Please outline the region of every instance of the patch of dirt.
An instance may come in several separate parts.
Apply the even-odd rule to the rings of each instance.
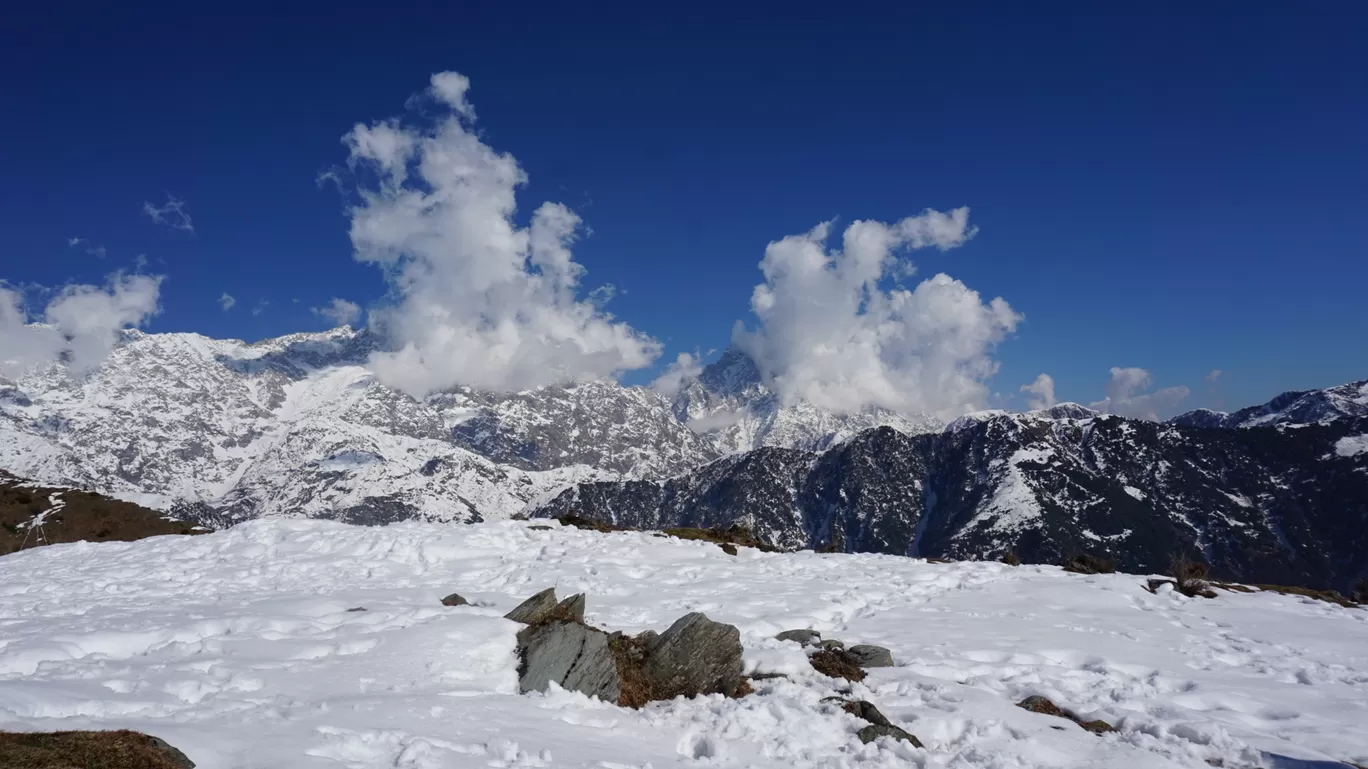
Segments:
[[[0,555],[44,545],[85,541],[131,541],[153,536],[176,534],[186,535],[208,533],[208,529],[189,522],[168,519],[166,514],[134,504],[113,499],[97,493],[33,485],[4,473],[0,473]]]
[[[193,769],[194,765],[179,751],[157,738],[137,732],[123,730],[119,731],[77,731],[42,733],[24,733],[0,732],[0,767],[7,769]]]
[[[1347,598],[1335,590],[1319,590],[1301,587],[1263,584],[1255,584],[1251,587],[1264,591],[1306,597],[1338,605],[1347,608],[1358,607],[1360,604]]]
[[[731,545],[733,552],[736,546],[750,547],[766,552],[778,552],[778,549],[759,539],[747,528],[738,524],[725,528],[699,528],[685,527],[663,529],[664,534],[681,539],[712,542],[721,546],[727,551],[727,545]]]
[[[606,533],[629,530],[592,519],[586,518],[573,514],[569,514],[557,519],[563,526],[570,526],[581,529]]]
[[[1085,730],[1095,734],[1099,734],[1115,731],[1114,727],[1105,721],[1099,720],[1084,721],[1073,712],[1061,708],[1047,698],[1039,695],[1028,697],[1016,705],[1031,712],[1071,720]]]

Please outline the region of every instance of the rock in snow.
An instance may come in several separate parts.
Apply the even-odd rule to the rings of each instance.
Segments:
[[[545,692],[552,680],[564,689],[581,693],[610,702],[617,702],[621,692],[621,682],[615,660],[609,646],[607,633],[574,621],[554,620],[530,626],[519,632],[518,639],[522,660],[519,676],[519,687],[522,692]]]
[[[558,603],[554,588],[547,588],[524,601],[508,613],[505,618],[513,621],[531,625],[541,622],[550,616],[556,608]]]
[[[701,613],[691,613],[680,618],[651,642],[648,648],[645,670],[656,698],[667,699],[678,696],[691,697],[704,693],[719,693],[732,696],[738,693],[742,682],[743,664],[739,630],[734,626],[713,621]]]
[[[608,535],[566,527],[539,531],[520,521],[454,526],[409,522],[374,529],[309,520],[262,520],[199,537],[159,537],[129,543],[63,544],[0,557],[0,731],[131,728],[163,738],[200,766],[263,769],[436,769],[481,766],[578,768],[719,766],[764,769],[888,769],[911,766],[999,769],[1192,769],[1217,761],[1241,769],[1301,762],[1368,762],[1362,703],[1368,700],[1368,612],[1288,595],[1222,592],[1212,601],[1149,593],[1134,574],[1070,575],[1055,567],[976,562],[940,564],[890,556],[751,552],[732,558],[710,544],[629,532]],[[588,594],[595,622],[629,634],[669,627],[688,611],[736,628],[744,673],[783,673],[754,683],[749,697],[678,699],[629,710],[550,686],[545,693],[519,695],[518,626],[490,606],[513,606],[550,583]],[[864,683],[833,682],[811,670],[804,650],[773,635],[794,627],[835,631],[852,641],[887,647],[901,666],[870,669]],[[821,702],[834,694],[875,703],[890,723],[918,736],[926,748],[898,739],[860,739],[867,723]],[[1100,737],[1014,706],[1035,693],[1118,729]],[[455,589],[475,605],[452,612],[432,599]]]
[[[862,644],[850,647],[847,652],[861,668],[891,667],[895,664],[890,650],[879,646]]]

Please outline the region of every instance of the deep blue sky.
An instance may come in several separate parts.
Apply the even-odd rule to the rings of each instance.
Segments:
[[[515,155],[532,179],[521,200],[524,213],[545,199],[565,201],[593,228],[575,254],[589,270],[586,287],[612,282],[622,291],[609,307],[621,318],[665,341],[668,353],[725,346],[734,320],[745,317],[765,243],[834,216],[891,220],[931,207],[970,206],[981,234],[961,250],[916,254],[923,276],[944,270],[987,296],[1005,296],[1028,320],[1000,349],[995,390],[1011,394],[1043,370],[1055,376],[1061,400],[1097,400],[1112,365],[1151,368],[1158,386],[1190,385],[1190,407],[1214,402],[1202,379],[1212,368],[1225,371],[1220,395],[1229,407],[1289,390],[1368,377],[1368,7],[1358,2],[1130,4],[1008,3],[962,5],[678,6],[671,10],[580,4],[455,3],[356,7],[232,6],[232,13],[178,6],[89,9],[32,4],[8,11],[0,30],[0,277],[16,283],[94,282],[143,253],[168,279],[154,329],[253,339],[327,325],[307,309],[336,296],[373,303],[385,290],[378,271],[352,261],[339,194],[315,184],[317,174],[346,158],[339,139],[354,123],[395,116],[436,70],[468,74],[486,141]],[[194,235],[155,226],[139,210],[169,192],[186,201]],[[66,244],[72,235],[108,249],[103,260]],[[224,290],[239,300],[227,313],[215,302]]]

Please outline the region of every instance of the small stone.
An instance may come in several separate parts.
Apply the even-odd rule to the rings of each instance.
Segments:
[[[349,613],[354,612],[362,612],[367,611],[367,607],[355,607],[345,610]]]
[[[724,543],[719,545],[724,553],[734,556],[738,555],[737,547],[731,543]]]
[[[817,645],[821,640],[820,632],[810,629],[795,629],[781,632],[775,638],[782,641],[791,641],[796,642],[803,646]]]
[[[842,641],[834,639],[828,639],[817,642],[817,646],[825,650],[844,650],[844,644]]]
[[[525,627],[518,635],[520,659],[519,684],[521,692],[546,691],[553,680],[563,688],[616,703],[621,695],[621,681],[617,665],[608,642],[608,635],[602,631],[576,622],[555,620]]]
[[[816,671],[824,675],[834,678],[840,678],[852,681],[861,681],[867,676],[864,671],[846,651],[839,649],[824,649],[809,656],[809,662]]]
[[[1095,734],[1100,734],[1117,731],[1110,723],[1100,720],[1093,720],[1091,721],[1076,721],[1082,729]]]
[[[735,696],[741,687],[743,665],[739,631],[735,626],[714,622],[701,613],[692,613],[682,617],[663,633],[649,641],[644,671],[650,682],[651,690],[658,699],[672,699],[677,696],[693,697],[700,694],[721,693],[730,697]]]
[[[862,743],[868,744],[882,737],[887,737],[897,740],[903,740],[918,748],[924,747],[922,743],[913,735],[896,726],[871,724],[860,730],[857,734]]]
[[[1047,698],[1037,695],[1026,698],[1016,705],[1031,712],[1062,718],[1072,721],[1085,730],[1095,734],[1100,734],[1115,731],[1114,727],[1105,721],[1099,720],[1084,721],[1074,713],[1061,708]]]
[[[445,597],[441,600],[442,605],[450,607],[456,606],[469,605],[469,602],[459,594],[454,593]]]
[[[504,617],[507,619],[526,624],[535,624],[549,616],[557,605],[557,600],[554,588],[549,588],[534,595],[516,607]]]
[[[842,708],[848,713],[877,726],[892,726],[891,722],[871,703],[862,700],[858,701],[846,701]]]
[[[850,647],[847,651],[857,662],[863,668],[886,667],[895,666],[890,649],[873,645],[857,645]]]

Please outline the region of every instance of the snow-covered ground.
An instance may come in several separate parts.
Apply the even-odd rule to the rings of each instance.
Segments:
[[[1188,599],[1165,589],[1150,595],[1134,575],[1077,576],[1049,567],[1010,567],[995,563],[934,564],[893,556],[742,553],[733,558],[711,544],[665,539],[642,533],[599,534],[509,521],[458,527],[415,523],[360,529],[324,521],[262,520],[210,535],[47,547],[0,558],[0,729],[134,728],[161,736],[205,769],[517,767],[979,767],[997,769],[1116,769],[1307,766],[1298,761],[1368,761],[1368,612],[1276,594],[1223,594],[1216,600]],[[588,595],[588,622],[612,630],[662,629],[685,612],[698,611],[741,628],[748,668],[792,676],[757,683],[754,696],[657,703],[635,712],[568,693],[517,695],[514,624],[500,615],[548,585]],[[922,740],[924,751],[901,743],[861,744],[854,734],[864,724],[820,701],[843,685],[812,672],[797,645],[771,640],[777,631],[808,626],[845,641],[888,646],[899,666],[875,670],[853,690]],[[1035,693],[1120,729],[1104,737],[1012,704]],[[439,598],[455,590],[477,605],[445,609]]]

